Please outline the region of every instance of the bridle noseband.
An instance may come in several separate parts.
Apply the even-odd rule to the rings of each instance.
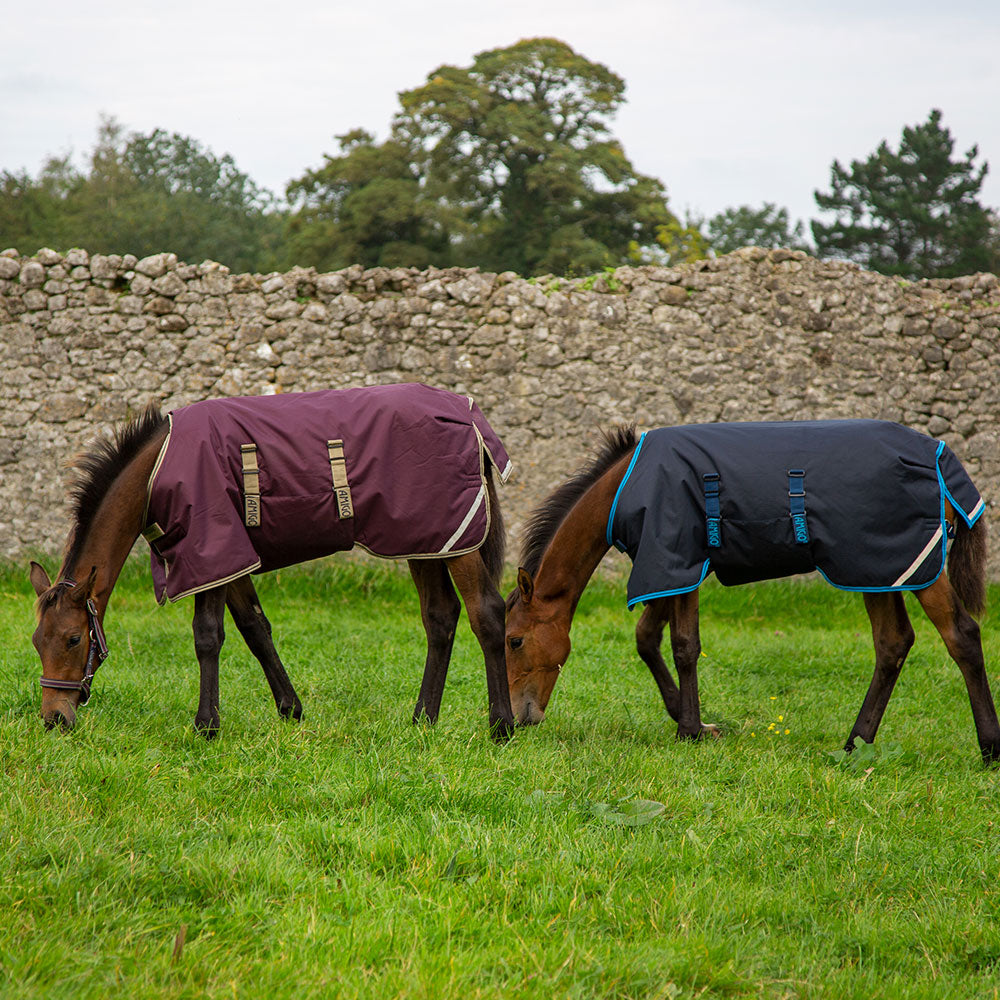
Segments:
[[[89,644],[85,672],[81,681],[76,681],[48,678],[42,675],[39,682],[41,686],[63,690],[77,690],[81,692],[78,704],[82,706],[87,704],[90,696],[92,680],[98,668],[108,656],[109,652],[105,636],[93,599],[87,599],[86,606]],[[60,587],[76,587],[76,582],[70,579],[63,579],[55,586]]]

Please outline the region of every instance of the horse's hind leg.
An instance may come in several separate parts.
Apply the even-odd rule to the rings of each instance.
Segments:
[[[302,706],[273,643],[270,624],[263,612],[250,576],[242,576],[227,586],[226,603],[235,623],[250,650],[260,663],[270,687],[277,709],[282,717],[300,720],[302,713]]]
[[[965,680],[971,704],[979,745],[985,762],[1000,760],[1000,728],[984,664],[979,626],[964,607],[947,578],[943,574],[933,585],[914,593],[921,605],[941,635],[951,656],[959,666]]]
[[[224,620],[226,585],[196,593],[193,622],[194,644],[200,668],[200,685],[199,704],[195,720],[195,730],[209,738],[213,738],[220,729],[219,694],[219,655],[224,639]]]
[[[701,651],[699,628],[699,602],[697,590],[662,599],[670,630],[671,648],[679,683],[677,733],[678,739],[700,739],[708,735],[715,736],[720,735],[717,727],[701,723],[697,673],[698,661]]]
[[[424,716],[433,724],[438,717],[457,624],[461,610],[461,605],[451,581],[447,567],[441,559],[409,560],[409,568],[418,592],[422,620],[427,640],[427,652],[422,682],[413,715],[414,723]]]
[[[903,664],[914,640],[914,634],[906,611],[902,593],[897,592],[864,593],[865,606],[871,623],[876,659],[873,677],[856,721],[847,740],[846,749],[852,750],[856,736],[869,743],[873,741]]]
[[[448,567],[465,604],[471,626],[483,651],[487,677],[490,729],[495,740],[506,740],[512,735],[514,723],[507,678],[504,645],[504,602],[479,551],[448,559]]]

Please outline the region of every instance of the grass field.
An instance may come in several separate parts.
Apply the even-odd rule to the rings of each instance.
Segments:
[[[404,568],[339,561],[262,577],[258,590],[306,714],[299,726],[279,721],[261,672],[231,626],[222,666],[223,733],[211,744],[192,735],[198,687],[187,604],[158,609],[143,570],[129,570],[113,597],[106,625],[112,651],[74,733],[44,732],[37,714],[39,664],[30,643],[34,599],[21,568],[0,571],[0,997],[582,997],[998,997],[1000,972],[1000,771],[981,767],[965,686],[932,628],[910,601],[917,640],[883,722],[876,752],[840,765],[834,760],[862,701],[874,658],[861,600],[815,583],[780,583],[728,590],[709,584],[703,589],[701,685],[703,716],[726,729],[722,741],[680,746],[631,641],[636,615],[626,612],[621,582],[596,582],[583,598],[573,630],[574,650],[543,724],[498,747],[486,737],[485,679],[480,653],[463,618],[438,727],[410,725],[424,654],[416,597]],[[1000,614],[983,621],[994,691],[1000,694]]]

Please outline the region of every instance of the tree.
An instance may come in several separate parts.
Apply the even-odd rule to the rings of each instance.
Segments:
[[[289,221],[286,235],[289,263],[307,262],[325,271],[360,263],[366,266],[424,266],[446,263],[449,250],[447,236],[437,220],[436,205],[423,195],[412,148],[395,138],[377,146],[373,135],[359,129],[338,137],[341,156],[326,158],[326,165],[289,184],[288,197],[300,206]]]
[[[298,208],[291,223],[297,251],[312,254],[298,263],[349,259],[352,247],[360,247],[366,260],[383,260],[386,254],[411,254],[418,245],[432,262],[472,265],[524,274],[585,272],[629,261],[630,246],[655,245],[658,227],[673,221],[661,183],[636,172],[608,125],[624,98],[624,82],[602,64],[590,62],[558,39],[531,39],[478,54],[470,67],[441,66],[420,87],[402,93],[388,142],[378,146],[366,132],[341,138],[341,156],[327,157],[326,166],[290,184],[288,196]],[[380,215],[382,181],[393,182],[387,191],[391,211]]]
[[[986,269],[990,263],[989,242],[990,216],[977,199],[989,164],[974,165],[979,149],[974,146],[959,160],[952,160],[954,142],[948,129],[941,127],[941,111],[932,110],[925,124],[903,128],[899,151],[892,150],[884,140],[866,161],[852,161],[849,171],[834,160],[831,171],[831,193],[814,192],[819,209],[836,214],[829,226],[814,220],[811,227],[819,254],[852,259],[877,271],[908,277],[954,276]]]
[[[273,197],[238,170],[231,156],[217,157],[191,138],[157,129],[146,135],[126,132],[122,125],[110,118],[102,120],[86,172],[73,168],[67,159],[49,161],[35,180],[25,174],[0,176],[0,242],[30,253],[42,246],[65,249],[78,245],[94,252],[133,253],[140,257],[169,249],[188,261],[218,260],[237,270],[267,270],[272,265],[283,221],[274,210]]]
[[[761,208],[756,209],[748,205],[727,208],[710,219],[707,224],[707,236],[713,250],[718,254],[726,254],[746,246],[755,246],[767,248],[809,249],[803,239],[803,225],[800,221],[791,227],[787,209],[766,201]]]
[[[65,235],[68,225],[64,210],[65,204],[82,182],[82,177],[71,165],[68,157],[47,159],[36,179],[31,178],[26,171],[0,173],[0,248],[12,247],[37,249],[43,245],[69,245]],[[48,234],[48,239],[36,240],[36,234]]]

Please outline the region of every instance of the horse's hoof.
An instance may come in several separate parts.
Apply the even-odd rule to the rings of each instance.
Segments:
[[[685,741],[700,741],[708,738],[717,739],[722,736],[721,730],[715,724],[706,724],[702,723],[700,729],[692,732],[682,731],[678,727],[677,739]]]
[[[490,735],[492,740],[499,744],[505,744],[511,739],[514,733],[514,725],[512,721],[501,719],[496,720],[491,720],[490,729]]]
[[[221,727],[219,721],[211,722],[201,722],[196,720],[194,726],[196,734],[207,740],[214,740],[219,734]]]
[[[283,704],[278,707],[279,714],[283,719],[297,722],[301,720],[302,716],[302,705],[297,702],[291,705]]]
[[[438,718],[437,714],[431,714],[422,704],[418,704],[415,708],[412,717],[412,723],[415,725],[420,724],[432,726],[436,724]]]

